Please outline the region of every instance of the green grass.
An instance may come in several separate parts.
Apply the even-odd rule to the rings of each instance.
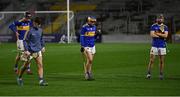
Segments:
[[[16,48],[16,44],[0,44],[0,95],[7,95],[11,96],[20,95],[26,95],[30,96],[37,95],[56,96],[60,95],[63,96],[88,96],[90,95],[97,96],[101,95],[102,96],[133,95],[144,95],[148,96],[159,95],[180,95],[180,48],[180,44],[169,44],[170,53],[166,56],[165,73],[165,80],[159,80],[158,76],[158,59],[155,63],[153,69],[152,79],[150,80],[145,79],[147,64],[149,60],[149,54],[150,44],[138,44],[112,43],[110,44],[97,44],[96,47],[97,52],[95,58],[94,62],[93,67],[94,76],[96,80],[94,81],[85,81],[83,72],[82,57],[79,51],[80,48],[78,44],[69,44],[71,45],[63,44],[46,44],[46,52],[44,56],[44,66],[45,78],[48,82],[50,86],[44,87],[38,86],[38,82],[37,69],[36,65],[33,61],[31,66],[34,74],[32,75],[23,74],[24,82],[24,86],[22,87],[17,86],[16,81],[16,76],[13,70],[14,58],[16,54],[13,50]]]

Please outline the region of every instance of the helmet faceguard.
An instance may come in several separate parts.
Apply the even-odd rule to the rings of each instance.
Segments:
[[[87,17],[87,23],[90,25],[95,25],[96,21],[96,18],[91,16]]]

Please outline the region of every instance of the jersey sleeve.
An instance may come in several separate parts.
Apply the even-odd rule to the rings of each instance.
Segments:
[[[43,38],[43,33],[41,36],[41,46],[44,47],[45,47],[45,42]]]
[[[95,36],[98,32],[97,31],[97,27],[95,25]]]
[[[31,19],[29,26],[32,27],[33,27],[33,23]]]
[[[18,21],[14,21],[13,23],[9,25],[9,30],[10,28],[13,32],[17,32],[17,30],[16,26],[20,25],[19,24],[19,22]]]
[[[155,26],[153,24],[150,28],[150,31],[155,31]]]
[[[83,46],[85,46],[85,40],[84,42],[85,34],[85,30],[86,32],[85,27],[82,27],[80,34],[80,40],[81,46],[85,47]]]
[[[168,32],[168,28],[169,27],[165,26],[164,31],[167,32]]]

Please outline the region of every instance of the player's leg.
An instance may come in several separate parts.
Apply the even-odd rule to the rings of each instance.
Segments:
[[[15,65],[14,70],[17,75],[18,73],[18,64],[20,60],[20,55],[21,57],[22,52],[24,49],[23,45],[23,41],[20,41],[19,39],[16,41],[17,49],[18,52],[15,59]]]
[[[30,68],[31,63],[29,63],[27,67],[26,73],[29,75],[32,75],[33,74]]]
[[[150,52],[150,56],[148,65],[146,78],[150,79],[151,77],[151,70],[153,66],[156,55],[158,55],[158,49],[155,47],[151,47]]]
[[[160,74],[159,78],[162,80],[163,79],[163,75],[164,65],[165,56],[163,55],[159,55],[159,62]]]
[[[42,86],[47,86],[49,84],[45,82],[43,75],[43,68],[42,55],[40,51],[38,54],[38,57],[35,58],[36,63],[38,67],[39,83],[39,85]]]
[[[87,71],[88,73],[87,66],[88,63],[87,62],[88,58],[87,60],[87,55],[84,50],[83,55],[84,59],[84,63],[83,66],[84,64],[84,69],[85,79],[89,78],[88,77]]]
[[[163,78],[163,74],[164,66],[165,62],[164,64],[166,52],[166,48],[159,48],[159,63],[160,75],[159,77],[162,81]]]
[[[17,75],[18,73],[18,65],[20,58],[20,54],[19,52],[16,56],[15,61],[14,70]]]
[[[24,72],[27,68],[30,62],[28,61],[23,63],[25,64],[23,65],[22,65],[19,71],[18,77],[21,78],[22,78],[22,76]]]
[[[150,53],[150,58],[148,66],[147,77],[149,80],[151,77],[151,71],[154,63],[155,57],[155,55],[151,54]]]
[[[87,72],[91,73],[91,69],[94,55],[88,52],[86,52],[87,63],[86,66]]]
[[[36,63],[38,67],[38,74],[40,79],[43,79],[43,67],[42,60],[42,56],[40,57],[40,56],[35,59],[36,61]]]
[[[28,55],[27,57],[23,51],[20,55],[20,60],[23,61],[27,61],[28,59]],[[27,66],[26,73],[30,75],[32,75],[32,73],[30,69],[30,61],[29,64]]]
[[[90,54],[89,58],[90,56],[89,61],[89,65],[88,72],[92,73],[92,65],[94,57],[94,54]]]
[[[22,65],[19,71],[18,78],[17,76],[17,81],[18,85],[22,86],[23,85],[23,81],[22,78],[23,74],[27,68],[27,66],[28,66],[30,62],[28,61],[27,61],[23,63],[25,64],[23,65]]]
[[[94,55],[91,53],[87,51],[83,52],[85,53],[86,60],[85,69],[86,73],[85,71],[85,77],[88,81],[89,80],[93,79],[92,74],[92,69],[91,71],[92,67],[92,64]]]
[[[24,50],[24,47],[23,40],[18,40],[17,43],[18,49],[22,52],[18,55],[21,56],[19,55],[23,54]],[[29,63],[26,70],[27,70],[26,73],[30,75],[32,75],[32,71],[30,69],[30,63]]]
[[[86,52],[88,56],[87,57],[88,60],[87,61],[89,64],[88,68],[88,72],[92,73],[92,69],[91,71],[92,67],[92,64],[96,50],[95,51],[95,46],[93,47],[86,51]]]
[[[85,74],[87,72],[86,65],[87,60],[86,57],[85,53],[83,52],[82,54],[83,60],[84,72]]]

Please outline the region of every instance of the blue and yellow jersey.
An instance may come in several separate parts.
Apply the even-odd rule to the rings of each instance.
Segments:
[[[166,47],[166,42],[164,38],[160,37],[153,37],[152,41],[152,45],[153,47],[164,48]],[[155,32],[164,31],[161,33],[168,33],[168,27],[167,26],[163,24],[160,25],[156,23],[152,25],[150,29],[150,30]],[[163,27],[163,28],[162,29],[162,27]]]
[[[86,47],[93,47],[95,44],[95,40],[96,30],[96,26],[93,25],[93,26],[86,24],[84,25],[83,26],[80,33],[80,40],[81,46]]]
[[[24,19],[22,19],[18,21],[14,21],[9,27],[13,32],[17,32],[19,34],[18,38],[19,36],[19,40],[24,40],[27,34],[30,29],[30,28],[32,25],[32,21],[24,21]]]

